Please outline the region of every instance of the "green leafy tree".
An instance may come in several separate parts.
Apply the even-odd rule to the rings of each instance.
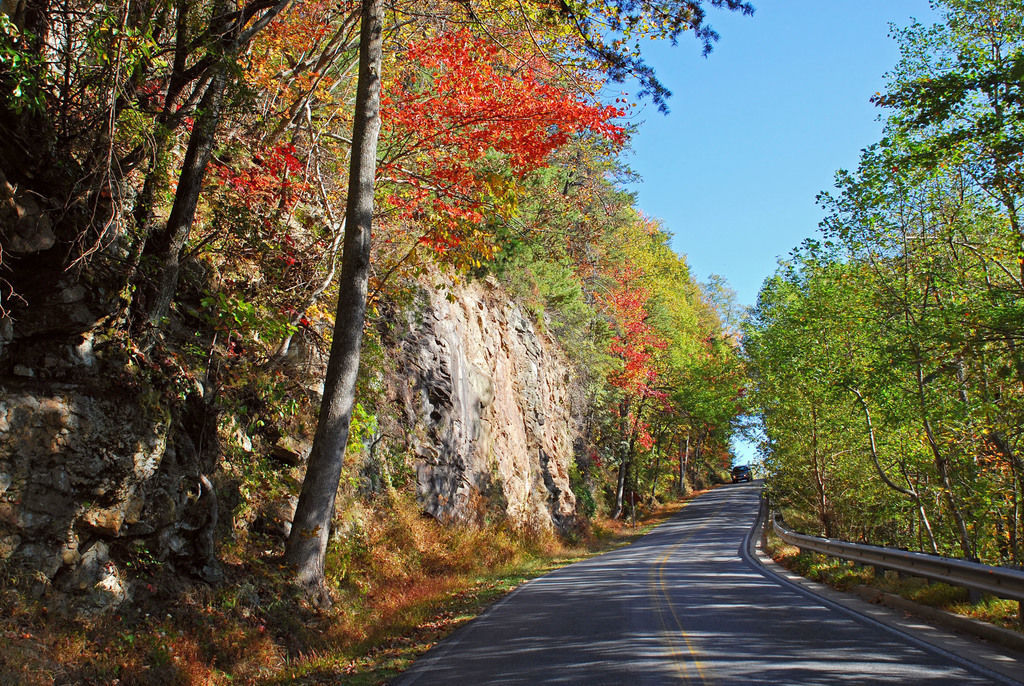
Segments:
[[[871,510],[880,520],[851,509],[838,530],[853,536],[858,527],[876,541],[995,561],[1018,561],[1021,524],[1020,395],[1020,368],[1021,235],[1019,226],[1021,137],[1019,68],[1022,45],[1021,9],[1015,3],[942,2],[946,22],[936,27],[914,26],[900,34],[903,58],[877,102],[893,109],[881,142],[865,151],[856,172],[838,174],[836,194],[822,196],[829,214],[824,224],[825,244],[808,246],[784,272],[767,286],[746,339],[767,434],[772,491],[824,523],[826,508],[801,495],[801,480],[818,484],[816,465],[806,463],[807,440],[822,434],[808,425],[797,429],[812,407],[828,406],[828,414],[813,412],[824,430],[857,446],[843,462],[843,469],[867,475],[879,485],[871,499],[863,488],[853,487],[859,498],[885,505]],[[818,399],[801,410],[797,402],[813,388],[820,388]],[[844,353],[824,360],[827,349]],[[816,335],[797,345],[810,330]]]

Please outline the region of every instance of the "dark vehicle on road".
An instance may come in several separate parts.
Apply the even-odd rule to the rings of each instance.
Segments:
[[[743,465],[733,467],[731,474],[732,482],[737,483],[746,481],[747,482],[751,481],[751,474],[749,466]]]

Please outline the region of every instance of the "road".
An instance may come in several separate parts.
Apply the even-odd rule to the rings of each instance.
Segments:
[[[746,556],[746,540],[757,515],[760,483],[722,486],[691,501],[675,517],[630,546],[567,567],[525,584],[427,653],[394,682],[397,686],[474,686],[478,684],[855,684],[991,684],[994,680],[916,642],[780,582]]]

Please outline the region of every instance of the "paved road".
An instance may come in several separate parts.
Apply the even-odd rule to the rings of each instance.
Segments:
[[[988,684],[994,681],[896,634],[815,601],[812,597],[781,584],[745,557],[745,539],[757,515],[759,483],[723,487],[694,499],[674,518],[631,546],[570,566],[526,584],[422,657],[394,683],[399,686],[502,684],[837,684],[891,683]]]

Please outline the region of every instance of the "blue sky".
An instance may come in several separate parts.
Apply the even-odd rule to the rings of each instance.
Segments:
[[[884,74],[898,62],[897,45],[889,35],[889,23],[906,27],[913,17],[930,24],[936,17],[925,0],[752,0],[757,12],[752,18],[721,11],[710,12],[710,23],[722,36],[709,58],[700,57],[700,45],[685,35],[674,48],[666,43],[650,43],[646,58],[673,94],[667,118],[647,103],[638,118],[642,121],[626,163],[644,179],[632,187],[645,214],[659,218],[674,236],[673,249],[686,255],[694,276],[703,282],[712,272],[722,275],[737,292],[740,304],[753,305],[763,280],[775,271],[777,260],[815,232],[822,215],[814,196],[830,188],[836,170],[856,166],[860,150],[881,137],[880,111],[869,103],[870,96],[884,88]]]
[[[899,50],[890,35],[890,23],[903,28],[915,18],[927,24],[938,19],[926,0],[753,0],[756,10],[754,17],[712,11],[709,21],[722,37],[706,60],[695,41],[681,40],[678,46],[650,43],[646,58],[673,95],[667,117],[648,104],[638,117],[642,121],[626,163],[643,178],[629,188],[637,194],[639,207],[649,216],[658,217],[674,236],[673,249],[686,256],[694,277],[703,282],[712,272],[725,277],[743,305],[754,305],[761,283],[775,271],[778,259],[816,232],[822,213],[815,200],[817,193],[831,188],[836,170],[855,167],[861,150],[881,136],[880,110],[869,103],[870,96],[884,89],[884,74],[896,66]],[[756,457],[752,444],[733,442],[738,461],[745,464]]]

